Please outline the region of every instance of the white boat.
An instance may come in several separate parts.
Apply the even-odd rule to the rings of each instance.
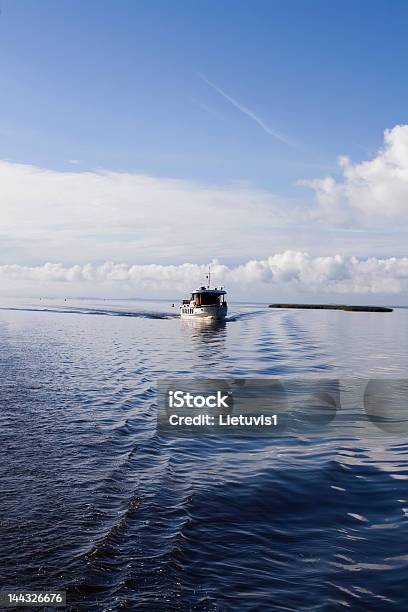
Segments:
[[[203,318],[221,320],[225,319],[227,312],[227,303],[225,297],[227,293],[222,287],[218,288],[210,288],[211,273],[209,269],[208,277],[208,287],[202,286],[191,293],[191,297],[182,301],[180,308],[180,316],[183,318],[192,318],[196,319]]]

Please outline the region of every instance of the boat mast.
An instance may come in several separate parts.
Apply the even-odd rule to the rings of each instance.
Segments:
[[[211,285],[211,276],[210,265],[208,268],[208,275],[206,275],[206,277],[208,280],[208,284],[207,288],[209,289]]]

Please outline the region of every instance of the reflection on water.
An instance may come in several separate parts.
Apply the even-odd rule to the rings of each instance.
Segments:
[[[135,610],[406,610],[406,600],[408,488],[408,444],[403,435],[372,438],[355,432],[329,438],[308,436],[240,439],[226,436],[183,438],[156,435],[157,379],[167,376],[223,378],[342,379],[349,377],[378,379],[405,378],[408,364],[408,310],[396,310],[393,314],[326,311],[273,311],[250,305],[236,306],[228,321],[216,324],[173,317],[174,310],[162,303],[122,302],[59,304],[57,301],[11,305],[32,310],[0,310],[0,457],[1,571],[3,588],[67,589],[68,610]],[[329,414],[333,408],[323,391],[314,401]],[[354,395],[341,389],[341,401],[350,412]]]
[[[202,318],[186,318],[180,319],[180,324],[183,329],[188,330],[191,334],[192,338],[209,338],[218,336],[220,332],[224,332],[224,337],[227,323],[225,320],[215,320],[209,317],[207,318]]]
[[[202,318],[204,319],[181,319],[179,322],[185,347],[185,356],[189,363],[187,364],[186,371],[194,363],[197,371],[206,370],[209,368],[217,368],[225,357],[227,324],[225,321],[217,321]]]

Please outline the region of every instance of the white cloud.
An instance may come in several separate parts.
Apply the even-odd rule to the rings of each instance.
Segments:
[[[252,260],[232,268],[216,262],[212,262],[212,272],[215,283],[227,285],[235,296],[249,295],[254,290],[274,287],[279,290],[287,288],[299,293],[374,295],[379,294],[408,295],[408,258],[392,258],[382,259],[374,258],[360,259],[338,255],[323,257],[312,257],[307,253],[288,251],[260,260]],[[202,283],[208,266],[189,263],[179,265],[135,265],[106,262],[100,265],[91,264],[68,266],[49,263],[39,266],[0,265],[0,281],[17,284],[27,282],[37,287],[37,291],[56,289],[72,295],[73,290],[89,294],[95,293],[101,295],[113,294],[148,295],[183,293]]]
[[[371,227],[394,226],[400,222],[408,220],[408,125],[398,125],[391,129],[385,131],[383,147],[373,159],[354,164],[346,156],[340,157],[339,164],[343,174],[343,181],[337,181],[332,177],[300,182],[316,191],[316,207],[311,212],[311,217],[324,222],[355,226]]]
[[[36,264],[51,260],[67,264],[110,260],[164,263],[186,261],[200,262],[217,257],[229,261],[244,261],[251,258],[266,258],[270,252],[289,249],[305,250],[315,255],[336,252],[361,256],[371,253],[384,256],[405,254],[405,237],[402,224],[396,224],[397,234],[391,238],[379,232],[356,233],[333,230],[334,221],[354,218],[356,206],[345,200],[345,193],[352,190],[347,183],[336,183],[332,178],[313,182],[318,196],[318,205],[312,208],[293,200],[283,199],[266,190],[258,189],[247,184],[209,185],[197,182],[121,172],[97,171],[57,171],[0,160],[0,263]],[[402,197],[404,182],[401,178],[398,189],[391,179],[386,183],[390,192],[398,192],[388,209],[402,213],[408,199]],[[379,205],[379,212],[367,215],[368,221],[385,214]],[[366,194],[366,208],[371,204]],[[328,221],[332,231],[327,232]]]
[[[259,236],[260,232],[285,225],[293,213],[279,199],[269,192],[243,184],[226,186],[210,186],[187,181],[120,172],[96,171],[54,171],[32,166],[1,161],[0,168],[0,257],[8,261],[28,263],[52,260],[67,263],[74,261],[82,262],[108,259],[146,262],[191,259],[197,261],[216,256],[244,257],[253,254],[253,244],[269,250],[269,235]]]
[[[36,283],[55,285],[68,282],[73,293],[95,284],[100,295],[119,290],[124,294],[137,294],[137,289],[168,294],[169,289],[184,291],[201,280],[203,273],[201,263],[216,258],[228,262],[248,262],[241,265],[217,267],[219,278],[239,290],[242,284],[249,283],[255,294],[271,284],[301,292],[368,294],[406,294],[406,222],[408,218],[408,125],[400,125],[386,132],[384,148],[373,159],[354,165],[346,158],[341,159],[343,181],[328,177],[307,182],[316,192],[316,201],[310,204],[279,198],[270,192],[247,184],[209,185],[198,182],[103,170],[62,172],[0,160],[0,277],[36,293]],[[108,260],[134,262],[139,265],[100,263]],[[174,267],[165,264],[184,261],[192,262]],[[1,292],[7,291],[7,283],[2,283]],[[42,265],[47,260],[61,263]],[[334,229],[336,224],[349,229]],[[280,254],[268,257],[272,251]]]

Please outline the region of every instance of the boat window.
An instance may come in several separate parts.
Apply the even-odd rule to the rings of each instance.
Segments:
[[[220,296],[221,295],[217,294],[204,293],[200,295],[201,301],[200,300],[200,305],[207,306],[214,305],[218,306],[220,302]]]

